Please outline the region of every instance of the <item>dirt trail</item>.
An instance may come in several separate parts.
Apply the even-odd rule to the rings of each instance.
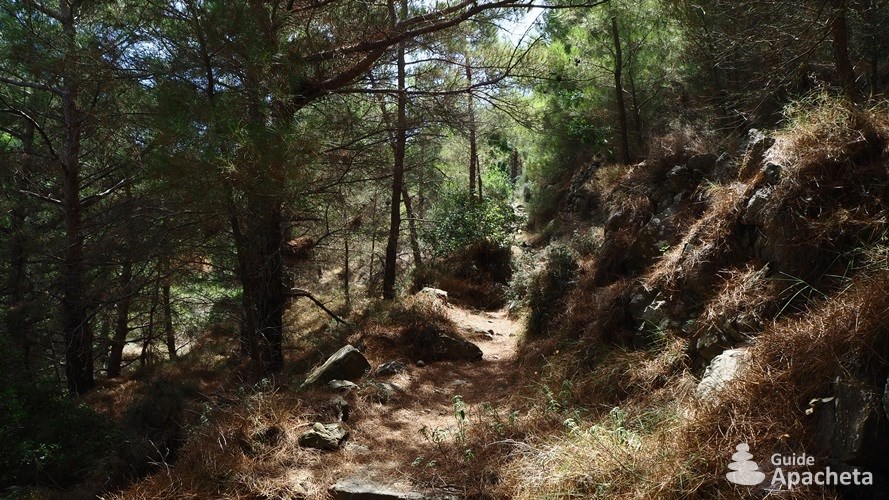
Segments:
[[[455,416],[454,397],[459,395],[472,408],[488,402],[497,410],[507,400],[515,373],[514,365],[517,343],[522,330],[521,321],[508,317],[506,310],[491,312],[474,311],[448,305],[448,314],[468,339],[477,344],[484,354],[480,362],[438,362],[422,367],[410,366],[406,372],[379,380],[394,384],[404,391],[386,404],[364,402],[357,408],[350,440],[339,453],[325,456],[320,465],[329,484],[337,479],[358,477],[396,487],[408,488],[411,483],[434,487],[433,474],[411,463],[425,464],[434,459],[435,447],[424,435],[434,432],[450,441],[459,424]]]

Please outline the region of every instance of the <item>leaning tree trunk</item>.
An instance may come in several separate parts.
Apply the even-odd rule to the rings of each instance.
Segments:
[[[61,101],[62,105],[62,120],[65,137],[59,156],[63,172],[63,203],[65,223],[65,248],[62,261],[62,330],[64,335],[66,354],[66,375],[69,392],[81,395],[94,387],[92,332],[89,325],[85,293],[85,277],[84,246],[81,195],[80,149],[82,114],[77,105],[78,87],[73,74],[73,68],[69,67],[65,71],[62,81]],[[75,18],[68,1],[60,0],[59,16],[66,39],[66,59],[73,59],[76,48]]]

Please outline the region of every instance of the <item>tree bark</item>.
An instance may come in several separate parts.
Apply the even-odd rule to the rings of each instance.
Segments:
[[[402,185],[402,198],[405,206],[405,210],[408,218],[408,223],[410,243],[413,255],[415,267],[422,264],[422,257],[415,220],[416,218],[412,206],[412,202],[407,189],[407,185]]]
[[[113,338],[111,342],[107,364],[107,374],[109,378],[119,377],[121,373],[123,352],[129,332],[129,315],[132,295],[133,291],[132,286],[132,260],[128,252],[124,256],[121,268],[120,281],[120,297],[117,303],[116,312],[115,330]]]
[[[384,300],[391,300],[395,298],[395,286],[397,267],[397,259],[401,220],[401,206],[402,192],[404,188],[404,169],[407,132],[406,127],[406,107],[407,103],[406,88],[406,68],[404,43],[400,43],[398,47],[397,64],[397,76],[398,94],[396,127],[394,145],[394,158],[390,206],[390,218],[389,231],[384,263],[384,271],[382,287],[382,295]],[[397,22],[397,16],[395,12],[394,0],[390,0],[390,23],[393,27]],[[406,0],[402,0],[402,17],[406,12]]]
[[[30,170],[33,159],[34,125],[28,121],[23,138],[23,153],[20,171],[14,172],[12,200],[9,216],[10,221],[9,240],[9,273],[7,283],[9,295],[5,320],[8,332],[16,350],[15,363],[24,371],[30,370],[30,338],[27,302],[30,287],[27,266],[28,262],[26,218],[28,210],[21,193],[24,188],[24,176]]]
[[[164,316],[164,323],[165,337],[169,360],[174,360],[178,358],[176,344],[175,333],[173,327],[173,323],[171,301],[171,286],[169,276],[162,277],[162,305]]]
[[[75,17],[68,0],[59,0],[59,17],[65,37],[65,67],[61,85],[62,121],[64,132],[64,142],[59,155],[63,173],[63,204],[65,215],[65,245],[62,274],[62,327],[66,349],[66,376],[69,391],[74,394],[84,394],[94,387],[92,332],[90,328],[85,297],[85,286],[84,241],[82,223],[80,160],[82,114],[77,104],[78,86],[75,75],[76,45]]]
[[[476,182],[479,181],[478,195],[481,199],[481,187],[477,143],[477,134],[475,114],[474,96],[471,90],[473,82],[473,74],[471,65],[468,56],[464,58],[466,66],[465,69],[467,84],[470,89],[467,95],[467,111],[469,123],[469,189],[470,197],[476,197]]]
[[[631,161],[629,146],[627,117],[622,80],[623,63],[621,43],[616,16],[611,18],[611,28],[614,47],[614,72],[615,94],[617,106],[621,154],[621,159],[624,164],[629,164]]]
[[[833,41],[832,44],[835,69],[840,80],[844,96],[851,101],[855,101],[855,76],[849,53],[849,36],[847,20],[847,4],[846,0],[831,0],[831,32]]]

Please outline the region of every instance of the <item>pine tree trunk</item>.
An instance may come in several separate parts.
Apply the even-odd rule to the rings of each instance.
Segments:
[[[616,17],[612,17],[611,23],[613,42],[615,51],[614,72],[615,94],[617,105],[619,134],[620,138],[621,160],[624,164],[629,164],[631,160],[629,149],[628,129],[627,116],[622,79],[623,61],[620,37]]]
[[[171,301],[171,286],[169,276],[164,276],[162,283],[162,305],[164,316],[164,324],[165,336],[169,359],[174,360],[178,358],[176,344],[175,333],[173,327],[173,323]]]
[[[831,29],[834,61],[835,65],[835,69],[839,77],[844,95],[851,101],[855,101],[855,77],[853,68],[849,54],[849,36],[846,15],[847,9],[846,0],[831,0],[832,5],[831,14]]]
[[[66,376],[69,391],[74,394],[84,394],[94,387],[92,332],[89,325],[85,294],[85,267],[83,251],[84,243],[82,221],[80,162],[80,149],[82,114],[77,105],[78,87],[73,74],[75,68],[68,66],[63,77],[61,95],[64,142],[59,154],[63,172],[63,203],[65,223],[65,246],[62,273],[62,327],[66,349]],[[60,21],[66,38],[66,63],[74,64],[76,41],[75,19],[68,0],[59,0]]]
[[[129,316],[132,294],[132,262],[128,252],[124,257],[121,269],[120,280],[120,291],[121,295],[117,303],[116,312],[115,330],[113,338],[111,342],[107,364],[107,374],[109,378],[114,378],[121,374],[123,352],[129,332]]]
[[[480,176],[476,133],[477,135],[476,125],[474,99],[471,89],[473,82],[473,72],[467,56],[465,59],[466,68],[465,69],[467,84],[470,90],[467,94],[467,108],[469,124],[469,189],[470,197],[476,197],[476,182],[479,182],[478,196],[481,198]]]
[[[402,42],[398,47],[397,74],[398,96],[396,126],[394,146],[394,160],[390,204],[390,224],[384,263],[384,271],[382,289],[382,295],[384,299],[391,300],[395,298],[395,287],[397,268],[397,259],[401,220],[401,200],[404,187],[404,168],[406,144],[406,107],[407,103],[406,88],[406,75],[405,48]],[[394,5],[394,0],[390,0],[390,24],[395,25],[397,21]],[[406,10],[406,1],[402,0],[402,11]]]
[[[410,242],[415,266],[420,266],[422,263],[422,258],[416,226],[415,215],[413,211],[411,197],[410,199],[406,184],[402,188],[402,198],[405,206],[405,210],[408,218],[408,223]]]
[[[17,367],[25,371],[30,370],[30,338],[28,314],[26,305],[30,288],[28,274],[27,238],[26,219],[28,210],[21,193],[24,188],[24,174],[30,170],[33,152],[34,126],[29,122],[23,138],[23,154],[21,171],[14,172],[12,200],[9,216],[9,273],[7,283],[9,293],[5,320],[7,329],[16,350],[15,356]]]

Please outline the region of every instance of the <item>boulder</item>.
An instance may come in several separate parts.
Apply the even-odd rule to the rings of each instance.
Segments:
[[[713,403],[718,402],[719,393],[727,387],[730,383],[738,378],[749,363],[750,358],[749,351],[745,348],[727,350],[714,358],[706,369],[696,388],[696,396],[700,401]]]
[[[381,364],[377,369],[376,372],[376,376],[390,376],[398,374],[403,372],[407,370],[406,365],[398,361],[392,361]]]
[[[370,364],[362,353],[352,346],[348,344],[332,355],[321,365],[312,370],[301,387],[304,388],[316,384],[324,384],[334,380],[349,380],[361,378],[372,368]]]
[[[889,444],[885,415],[879,391],[870,385],[856,380],[838,378],[834,384],[834,398],[820,407],[817,435],[833,461],[840,463],[885,468],[885,450]]]
[[[431,358],[438,361],[477,361],[482,359],[483,353],[477,345],[469,341],[462,339],[453,337],[439,332],[431,341],[432,345],[429,346]]]
[[[299,439],[299,446],[306,448],[311,448],[332,451],[339,449],[349,437],[349,429],[343,424],[338,422],[329,424],[324,424],[316,422],[309,431],[302,434]]]
[[[424,287],[417,295],[428,297],[432,299],[438,300],[444,303],[444,304],[448,304],[448,292],[443,290],[430,287]]]

